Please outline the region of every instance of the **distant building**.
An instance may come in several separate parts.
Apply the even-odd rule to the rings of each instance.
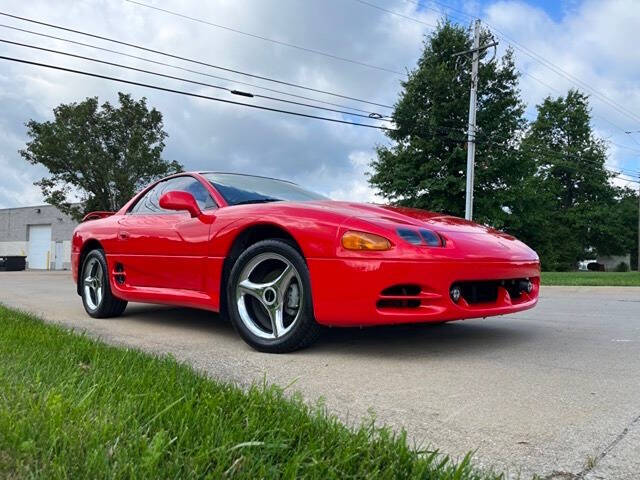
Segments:
[[[598,263],[603,264],[606,271],[614,271],[622,264],[626,264],[627,268],[629,268],[631,264],[631,257],[629,253],[625,255],[601,256],[597,259]]]
[[[0,256],[26,256],[27,269],[56,270],[63,270],[70,269],[71,243],[72,233],[78,223],[52,205],[42,205],[40,206],[0,209]]]

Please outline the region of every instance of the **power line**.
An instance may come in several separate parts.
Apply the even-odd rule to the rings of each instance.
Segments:
[[[500,34],[497,36],[507,42],[523,53],[549,69],[555,73],[590,91],[598,99],[620,113],[640,123],[640,117],[600,92],[595,88],[559,67],[550,61],[529,49],[523,46],[496,28],[485,22],[491,28]]]
[[[0,42],[57,54],[116,67],[139,72],[198,85],[226,91],[233,94],[251,98],[254,97],[273,101],[277,101],[304,107],[314,108],[326,111],[365,118],[387,121],[389,120],[351,112],[313,105],[270,96],[241,91],[220,86],[165,74],[98,59],[33,45],[16,42],[0,38]]]
[[[0,56],[1,59],[31,65],[97,78],[163,91],[192,97],[247,107],[274,112],[292,115],[301,117],[370,128],[389,131],[394,129],[378,125],[366,124],[338,119],[279,109],[218,98],[170,88],[108,76],[90,72],[72,69],[64,67],[36,62],[18,58],[5,56]]]
[[[383,116],[371,110],[366,110],[346,105],[326,101],[311,97],[303,96],[246,82],[210,74],[205,72],[191,69],[168,63],[150,59],[98,46],[61,37],[3,24],[0,24],[0,27],[29,34],[77,45],[126,57],[187,72],[229,82],[279,94],[323,104],[329,105],[344,109],[365,113],[372,118],[378,119],[378,115],[384,119],[389,119],[390,117]]]
[[[332,122],[364,127],[373,128],[386,131],[395,131],[396,129],[379,125],[366,124],[319,116],[279,109],[218,98],[150,84],[143,83],[105,75],[79,70],[12,57],[4,56],[0,56],[1,59],[42,67],[113,81],[173,93],[230,104],[245,106],[258,109],[308,118],[328,121]],[[443,136],[442,131],[452,131],[457,129],[450,127],[441,126],[427,131],[436,136]],[[443,139],[453,142],[466,142],[466,139],[458,139],[451,137],[447,137]]]
[[[560,95],[563,95],[563,92],[556,88],[541,80],[528,72],[519,72],[529,77],[535,81],[555,92]],[[624,128],[613,122],[605,117],[600,115],[592,114],[592,117],[602,120],[608,123],[622,132],[627,133]],[[623,146],[625,145],[620,145],[610,142],[617,146],[633,150],[633,147]],[[640,150],[636,151],[640,152]]]
[[[332,118],[324,117],[279,109],[218,98],[170,88],[108,76],[90,72],[72,69],[64,67],[41,63],[13,57],[4,56],[0,56],[0,59],[56,70],[127,84],[143,87],[166,92],[179,94],[192,97],[258,109],[273,112],[287,114],[307,118],[321,120],[338,123],[390,131],[394,129],[377,125],[365,124]],[[564,164],[568,167],[578,170],[578,165]],[[499,146],[503,146],[495,142],[484,142]],[[609,171],[619,176],[621,172]],[[461,142],[466,142],[466,140],[458,140]],[[557,153],[550,150],[547,152]],[[564,156],[571,157],[571,155],[562,155]],[[457,140],[451,138],[452,142]]]
[[[596,159],[589,158],[581,155],[558,151],[547,147],[537,147],[531,150],[532,153],[537,154],[548,155],[553,158],[553,165],[558,165],[579,170],[580,164],[585,164],[592,167],[600,167],[604,168],[610,172],[618,175],[623,172],[632,172],[625,174],[631,176],[637,176],[640,172],[622,167],[614,167],[606,164],[606,162],[601,162]],[[480,140],[478,143],[492,146],[500,148],[504,148],[507,144],[491,140]],[[578,161],[576,164],[572,164],[561,161],[568,158],[569,159],[574,159]],[[557,157],[563,157],[559,162]]]
[[[595,95],[602,101],[618,111],[635,120],[640,122],[640,116],[629,110],[600,92],[589,84],[574,76],[532,50],[522,45],[492,25],[485,21],[483,21],[486,25],[499,34],[498,37],[511,45],[539,63],[556,73],[591,91]],[[454,8],[442,2],[436,0],[432,0],[433,3],[443,6],[445,8],[458,12],[467,17],[473,20],[480,17],[475,16]],[[404,0],[432,10],[434,9],[417,0]]]
[[[40,21],[7,13],[0,11],[0,15],[48,27],[94,38],[152,53],[212,68],[250,77],[291,87],[302,89],[345,99],[385,108],[393,109],[392,106],[337,93],[310,87],[268,77],[250,73],[205,62],[153,49],[103,36]]]
[[[627,149],[637,153],[640,153],[640,149],[616,143],[617,142],[609,142],[613,145],[618,146],[616,147]]]
[[[498,37],[507,42],[511,44],[515,44],[514,46],[532,58],[545,66],[546,66],[559,75],[562,75],[562,73],[554,70],[550,67],[546,65],[532,56],[532,54],[537,55],[533,51],[531,55],[523,50],[528,50],[524,47],[519,48],[519,44],[511,39],[510,41],[503,33],[502,37],[498,35]],[[520,72],[527,75],[536,81],[550,89],[559,93],[562,94],[562,92],[539,79],[527,72]],[[433,3],[440,5],[444,7],[460,13],[472,19],[477,18],[473,16],[449,6],[441,2],[433,1]],[[439,10],[433,8],[428,6],[421,2],[416,0],[403,0],[406,2],[414,4],[434,11],[439,12]],[[593,115],[594,117],[605,121],[609,123],[620,130],[624,133],[631,133],[611,121],[601,116]],[[396,13],[376,6],[369,3],[363,0],[353,0],[355,1],[366,4],[387,12],[391,14],[395,14]],[[617,103],[612,100],[608,99],[611,103],[606,103],[611,107],[624,114],[624,112],[622,112],[616,107]],[[613,144],[620,147],[635,151],[640,152],[640,150],[635,149],[627,146],[621,145],[611,142]],[[583,83],[598,95],[602,95],[587,84],[583,82]],[[499,30],[485,22],[488,26],[499,32]],[[405,16],[406,17],[416,21],[420,21],[414,18]],[[548,61],[540,56],[539,57],[544,61]],[[607,100],[600,99],[604,102]],[[558,67],[562,72],[566,73]],[[571,76],[567,72],[566,76],[567,75]],[[459,20],[459,18],[453,17]],[[550,61],[549,63],[553,65]],[[639,143],[634,140],[634,142]],[[568,78],[567,76],[564,78]]]
[[[636,133],[640,133],[640,130],[635,130],[637,131],[624,131],[625,134],[629,136],[632,140],[632,141],[638,145],[640,145],[640,142],[639,142],[635,139],[633,134]]]
[[[410,16],[405,15],[397,12],[386,9],[377,5],[371,3],[364,0],[353,0],[359,3],[381,11],[412,21],[433,28],[437,28],[437,25],[430,24]]]
[[[442,14],[442,11],[435,8],[429,6],[419,1],[415,0],[403,0],[407,3],[410,3],[432,11]],[[432,3],[443,6],[443,7],[451,10],[456,11],[456,9],[450,7],[445,4],[432,0]],[[447,16],[456,20],[462,23],[464,22],[460,18],[450,14],[446,13]],[[463,12],[459,11],[472,20],[474,20],[477,18]]]
[[[587,83],[564,70],[560,67],[528,48],[520,44],[492,25],[484,21],[486,25],[499,34],[498,37],[511,45],[523,53],[549,69],[555,73],[590,91],[600,100],[624,115],[636,121],[640,121],[640,116],[603,94]],[[444,8],[457,12],[472,20],[480,17],[469,14],[437,0],[430,0],[435,4],[442,6]],[[417,0],[403,0],[431,10],[439,11]],[[450,15],[451,17],[460,21],[460,19]]]
[[[571,79],[559,72],[554,70],[522,49],[527,49],[521,46],[511,39],[502,34],[502,36],[498,35],[498,37],[510,44],[527,55],[553,71],[557,74],[571,80]],[[469,14],[437,0],[432,0],[432,3],[439,5],[445,8],[461,14],[474,21],[478,17]],[[520,72],[528,76],[553,91],[555,91],[562,95],[563,93],[527,72]],[[417,0],[404,0],[405,2],[414,4],[433,11],[441,13],[440,11]],[[626,134],[628,131],[606,118],[598,115],[593,115],[594,118],[598,118],[612,125]],[[600,98],[600,100],[621,113],[615,106],[620,104],[610,100],[616,105],[613,105]],[[598,95],[602,95],[588,84],[582,82],[589,88]],[[448,14],[447,15],[461,22],[464,22],[458,17]],[[499,30],[485,22],[484,23],[495,31],[500,32]],[[631,149],[630,147],[620,146],[623,148]],[[541,59],[547,61],[543,57],[539,56]],[[563,70],[556,66],[558,69]],[[535,52],[531,52],[536,55]],[[637,118],[632,118],[636,120]]]
[[[560,156],[568,158],[573,158],[578,160],[581,162],[595,166],[599,166],[600,164],[597,160],[588,158],[578,154],[574,154],[551,149],[549,148],[535,148],[540,152],[550,154],[553,156]],[[505,143],[514,139],[511,137],[499,137],[493,136],[491,139],[479,140],[478,143],[503,148],[509,144]],[[486,132],[477,132],[477,136],[488,136],[490,135]],[[627,170],[635,174],[640,173],[634,170],[628,169]],[[496,138],[507,142],[500,142],[495,140]]]
[[[369,3],[363,0],[353,0],[367,5],[368,5],[391,14],[396,14],[396,13],[379,7],[375,5]],[[552,90],[559,92],[560,91],[533,76],[527,72],[523,72],[528,75],[535,80],[546,86]],[[404,0],[406,1],[435,11],[439,10],[429,7],[418,1],[410,0]],[[635,149],[627,146],[618,144],[614,142],[610,142],[610,143],[619,147],[628,149],[633,151],[640,152],[640,150]],[[610,123],[621,130],[625,133],[629,134],[633,132],[626,131],[617,125],[605,118],[600,117],[596,116],[597,118],[601,118],[606,121]],[[440,2],[434,1],[434,3],[448,7],[448,6]],[[633,175],[637,175],[639,173],[631,170],[626,171],[631,171]],[[409,17],[402,15],[407,18],[418,21],[417,20],[412,18],[414,17]],[[583,161],[587,160],[580,157],[576,157]],[[614,173],[619,173],[612,170],[608,170]],[[476,18],[469,15],[465,14],[471,18]],[[486,143],[481,141],[477,143]]]
[[[125,0],[126,2],[165,13],[171,15],[210,26],[217,28],[222,29],[253,38],[307,52],[358,65],[403,76],[403,73],[389,68],[378,66],[360,61],[351,59],[322,51],[282,41],[277,40],[225,26],[177,12],[155,6],[132,0]]]
[[[543,63],[543,62],[535,58],[530,54],[524,51],[525,47],[520,46],[514,40],[510,39],[503,34],[503,36],[498,35],[498,37],[510,44],[515,44],[514,47],[519,49],[532,58],[548,68],[551,68]],[[454,8],[442,2],[432,0],[432,3],[436,4],[459,13],[473,20],[478,18],[460,10]],[[562,92],[539,79],[527,72],[520,72],[527,75],[536,81],[550,89],[559,93],[562,94]],[[414,4],[422,7],[436,12],[441,13],[439,10],[429,6],[417,0],[404,0],[405,2]],[[594,117],[605,121],[609,123],[620,130],[625,133],[630,133],[629,131],[624,129],[618,125],[614,123],[608,119],[597,115],[593,115]],[[606,104],[610,106],[620,112],[620,110],[616,108],[617,103],[612,100],[608,99],[616,105],[609,103]],[[602,95],[587,84],[582,82],[589,88],[597,95]],[[499,30],[485,22],[486,25],[499,32]],[[447,14],[456,20],[461,21],[460,18]],[[633,150],[631,147],[617,145],[625,148]],[[354,0],[363,3],[368,3],[363,0]],[[552,69],[552,70],[559,75],[563,74]],[[548,61],[543,57],[539,56],[543,61]],[[411,17],[407,17],[417,21],[418,20]],[[388,13],[394,14],[394,12],[388,11]],[[387,10],[380,8],[380,10],[387,11]],[[606,101],[600,98],[601,101],[606,102]],[[639,144],[634,138],[634,142]],[[535,52],[531,52],[536,56]],[[557,68],[561,70],[559,66]],[[565,78],[571,79],[565,76]],[[561,71],[565,73],[567,72]]]

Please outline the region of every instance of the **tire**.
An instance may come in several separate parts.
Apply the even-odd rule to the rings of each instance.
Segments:
[[[112,294],[107,272],[108,272],[106,258],[103,250],[99,249],[94,249],[87,254],[82,265],[81,275],[79,275],[78,281],[82,282],[80,290],[85,311],[92,317],[97,318],[106,318],[119,316],[123,313],[127,305],[127,301],[122,300],[116,297]]]
[[[287,353],[307,347],[317,339],[323,329],[314,319],[309,271],[304,259],[297,249],[286,241],[273,239],[258,242],[251,246],[236,260],[227,283],[227,307],[231,322],[243,340],[256,350],[271,353]]]

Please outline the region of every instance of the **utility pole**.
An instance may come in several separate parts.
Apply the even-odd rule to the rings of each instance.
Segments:
[[[477,89],[478,79],[478,72],[480,53],[484,50],[488,48],[497,46],[498,42],[494,42],[480,47],[480,20],[476,19],[474,26],[474,34],[473,49],[452,55],[457,56],[472,53],[472,67],[468,125],[466,187],[465,216],[466,220],[472,220],[473,216],[474,174],[476,141],[475,142],[476,132]]]
[[[472,221],[473,215],[474,174],[475,160],[475,147],[477,96],[477,89],[479,54],[480,28],[480,20],[476,19],[474,27],[474,37],[472,59],[472,67],[468,127],[467,169],[466,178],[466,191],[465,218]]]

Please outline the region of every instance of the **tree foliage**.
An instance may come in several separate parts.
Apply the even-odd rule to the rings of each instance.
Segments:
[[[99,106],[97,96],[78,103],[62,104],[54,109],[54,120],[42,122],[31,120],[26,124],[30,140],[20,153],[23,158],[34,165],[40,164],[47,168],[50,175],[37,181],[47,202],[78,219],[88,210],[117,210],[143,186],[159,178],[183,170],[178,162],[164,160],[161,156],[167,135],[163,128],[162,114],[154,108],[148,109],[145,97],[136,102],[129,94],[119,93],[119,105],[113,106],[108,101]],[[75,198],[81,199],[80,205],[76,204]]]
[[[472,47],[471,31],[445,21],[425,42],[425,49],[416,69],[410,73],[393,114],[397,129],[387,134],[394,143],[378,147],[370,182],[386,198],[396,203],[446,212],[458,216],[464,216],[466,171],[466,133],[471,72],[470,56],[452,56]],[[527,173],[527,166],[517,160],[516,140],[526,124],[523,117],[524,107],[518,92],[518,75],[515,69],[512,52],[508,51],[498,62],[482,62],[479,73],[477,121],[479,125],[475,188],[475,218],[482,222],[490,222],[502,228],[508,220],[507,212],[517,200],[519,185]],[[481,32],[481,44],[493,40],[488,32]]]
[[[577,262],[589,256],[616,254],[630,247],[623,237],[618,234],[622,229],[621,218],[612,214],[618,202],[619,193],[610,182],[612,175],[605,167],[607,154],[605,141],[595,137],[590,124],[591,119],[587,96],[575,90],[570,90],[566,96],[553,99],[548,96],[537,108],[537,116],[522,143],[523,157],[531,160],[536,166],[535,174],[528,182],[534,186],[533,208],[540,211],[540,216],[525,217],[524,222],[527,228],[520,232],[523,239],[534,244],[542,260],[545,269],[573,269]],[[545,217],[541,224],[535,219],[541,216]]]

